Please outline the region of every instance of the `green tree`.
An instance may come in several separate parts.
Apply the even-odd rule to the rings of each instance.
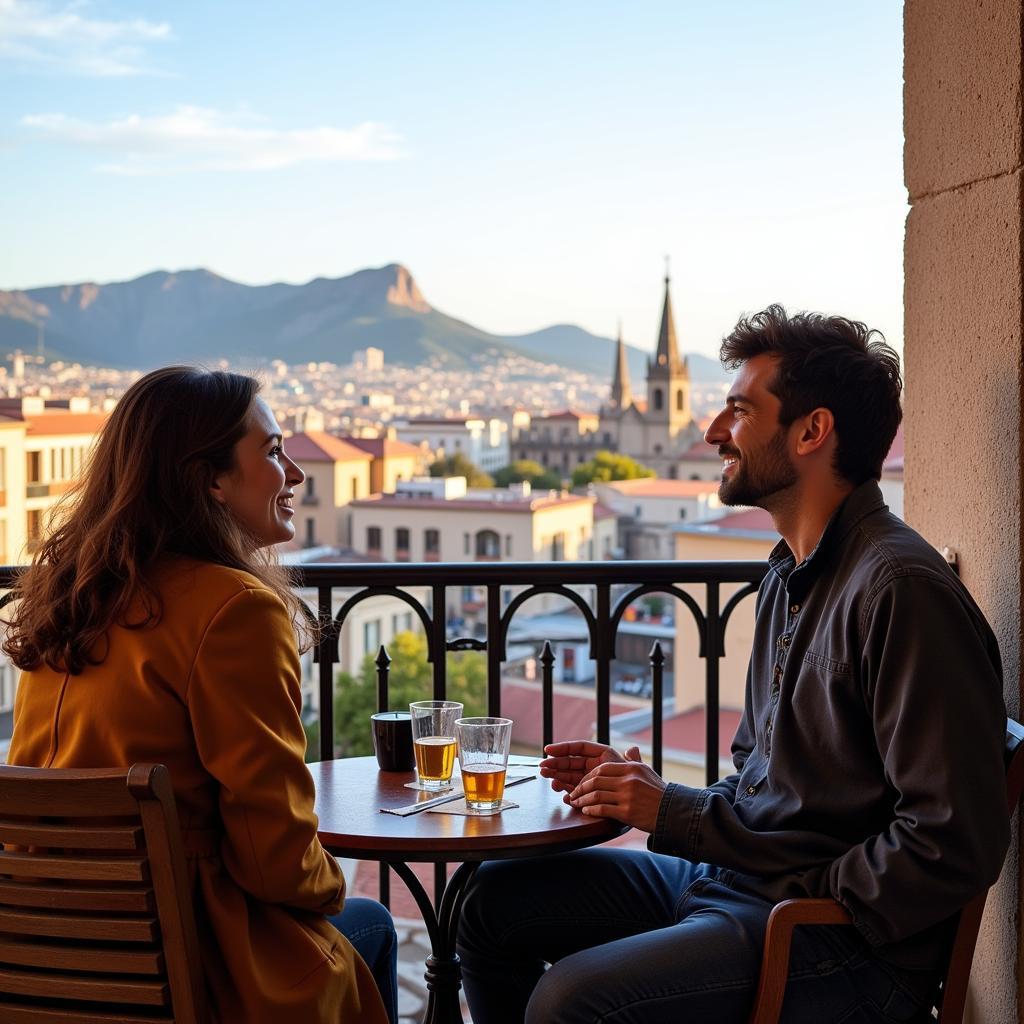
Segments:
[[[374,657],[367,655],[357,676],[339,671],[336,680],[334,698],[334,736],[336,756],[359,756],[373,753],[369,718],[377,709],[377,678]],[[427,643],[424,633],[404,632],[396,635],[388,647],[391,659],[388,694],[390,708],[396,710],[407,709],[409,702],[433,698],[433,667],[427,660]],[[447,653],[446,660],[447,698],[463,703],[466,717],[486,714],[486,656],[479,652]],[[315,723],[307,729],[307,760],[320,760],[318,745],[310,740],[315,729],[318,741],[318,727]]]
[[[428,468],[429,475],[433,477],[441,477],[464,476],[469,487],[480,488],[494,487],[494,481],[491,476],[481,470],[461,452],[457,452],[453,455],[438,459],[431,463]]]
[[[573,472],[572,481],[574,487],[580,487],[595,481],[600,482],[655,477],[655,471],[638,462],[627,455],[605,451],[599,451],[592,460],[582,464]]]
[[[498,470],[494,475],[494,484],[499,487],[506,487],[510,484],[528,481],[534,489],[560,489],[563,484],[559,475],[546,469],[534,460],[516,460],[509,465]]]

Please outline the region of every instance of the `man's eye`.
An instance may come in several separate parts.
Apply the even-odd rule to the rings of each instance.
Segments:
[[[268,454],[273,457],[277,457],[283,455],[283,447],[280,445],[274,445],[270,450]]]

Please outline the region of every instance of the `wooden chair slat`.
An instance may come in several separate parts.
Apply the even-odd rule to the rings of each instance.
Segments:
[[[122,949],[93,946],[55,944],[47,942],[18,942],[0,935],[0,964],[56,970],[86,971],[113,974],[161,975],[165,969],[165,960],[158,949]]]
[[[127,857],[110,859],[93,857],[63,856],[2,851],[0,855],[0,875],[19,877],[58,879],[77,879],[85,881],[118,881],[139,882],[149,880],[146,858]]]
[[[0,968],[0,992],[15,995],[35,997],[53,997],[56,992],[63,999],[84,1000],[93,1000],[104,1003],[125,1003],[146,1006],[165,1006],[169,1004],[169,989],[165,982],[147,982],[100,979],[83,976],[56,975],[48,972],[28,972]]]
[[[45,808],[48,815],[83,818],[88,817],[137,816],[137,804],[126,790],[123,769],[46,769],[6,766],[0,781],[0,806],[5,814],[31,816],[40,814],[40,808]]]
[[[43,908],[61,911],[72,910],[87,910],[129,913],[151,913],[155,911],[155,901],[152,890],[139,888],[85,887],[76,887],[60,885],[41,885],[0,879],[0,905]]]
[[[45,823],[0,819],[0,844],[70,849],[127,850],[138,850],[143,848],[141,827]]]
[[[27,910],[14,911],[0,908],[0,931],[16,935],[29,935],[105,941],[140,942],[154,943],[159,935],[156,918],[113,917],[109,916],[100,917],[39,913]]]
[[[52,1004],[45,1006],[35,1006],[22,1003],[2,1003],[0,1007],[4,1024],[175,1024],[176,1017],[165,1016],[139,1015],[130,1011],[121,1012],[64,1008],[55,1008]]]
[[[0,765],[0,1023],[18,1024],[211,1024],[185,857],[170,777],[165,766],[141,763],[123,769],[81,770],[30,769]]]

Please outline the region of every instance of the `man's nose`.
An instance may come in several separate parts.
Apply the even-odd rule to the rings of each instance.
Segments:
[[[710,445],[718,445],[728,441],[730,435],[725,420],[726,419],[725,412],[722,412],[714,419],[707,429],[704,435],[704,441]]]

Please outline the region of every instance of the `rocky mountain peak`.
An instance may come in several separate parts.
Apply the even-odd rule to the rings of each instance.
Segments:
[[[399,264],[388,266],[387,271],[394,273],[394,279],[387,289],[386,298],[389,305],[404,307],[418,313],[428,313],[432,308],[422,295],[413,277],[407,268]]]

